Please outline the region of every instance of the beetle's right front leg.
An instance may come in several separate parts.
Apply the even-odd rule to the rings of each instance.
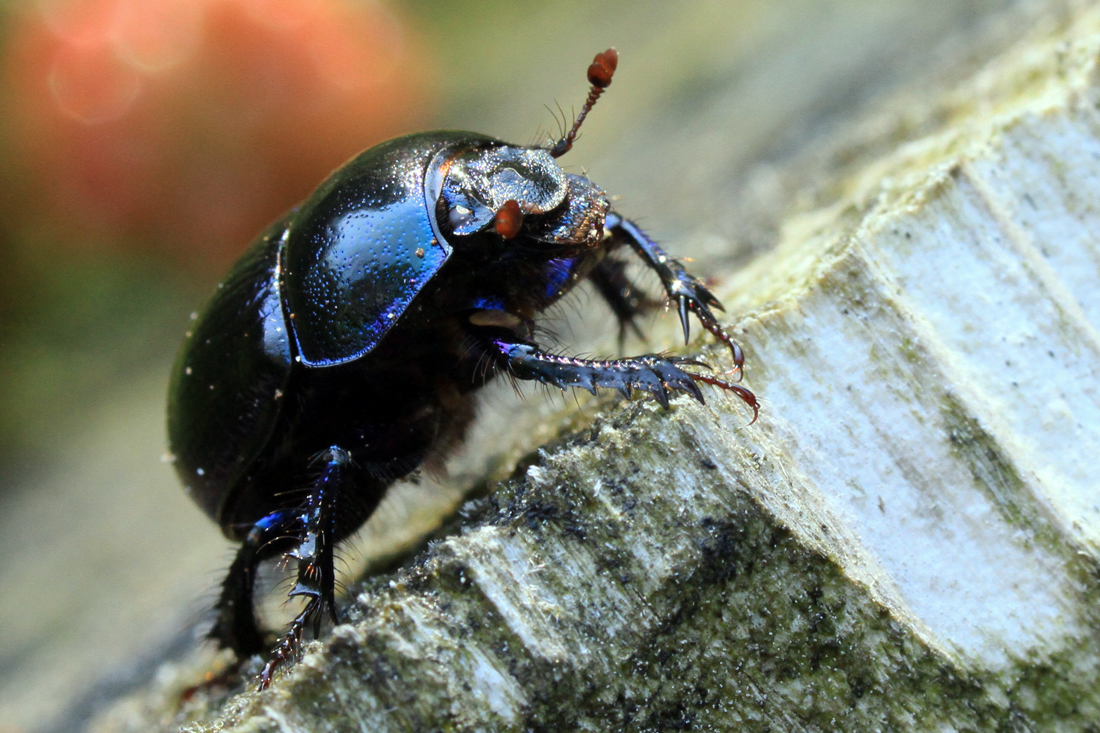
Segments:
[[[609,212],[604,225],[614,244],[627,243],[658,276],[664,286],[670,302],[677,306],[686,344],[690,341],[689,311],[694,312],[706,330],[728,346],[731,351],[735,367],[740,374],[744,359],[741,348],[718,322],[711,309],[722,310],[722,305],[700,280],[686,271],[680,262],[672,258],[636,224],[614,212]]]

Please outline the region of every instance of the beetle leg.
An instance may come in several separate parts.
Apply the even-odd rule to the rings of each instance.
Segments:
[[[253,596],[257,567],[261,561],[278,553],[296,521],[291,511],[280,510],[264,517],[255,523],[244,540],[224,580],[221,593],[215,608],[218,613],[217,620],[207,636],[218,643],[220,647],[233,649],[240,660],[264,650],[264,640],[257,624],[253,608]]]
[[[634,388],[650,392],[664,408],[669,406],[668,389],[689,392],[701,405],[706,403],[695,382],[700,382],[732,392],[754,411],[754,416],[750,424],[758,418],[759,406],[755,395],[748,389],[713,376],[684,370],[682,366],[708,367],[705,363],[693,359],[652,354],[609,361],[600,361],[560,356],[544,353],[532,344],[496,340],[492,343],[496,353],[512,376],[519,379],[535,380],[562,388],[583,388],[594,394],[597,388],[614,388],[628,398]]]
[[[723,379],[706,374],[689,373],[694,380],[732,392],[748,406],[753,410],[754,415],[749,424],[750,426],[758,420],[760,406],[755,394],[746,388]]]
[[[510,374],[519,379],[537,381],[563,388],[581,388],[595,394],[597,388],[613,388],[628,397],[636,389],[651,393],[664,408],[669,406],[669,390],[685,391],[702,404],[704,399],[691,374],[680,369],[680,364],[699,364],[690,360],[651,354],[618,360],[600,361],[560,356],[546,353],[533,344],[500,340],[493,340],[492,350]]]
[[[640,314],[658,306],[659,302],[650,299],[628,279],[625,273],[625,263],[612,259],[606,259],[599,262],[589,274],[589,278],[601,296],[608,304],[618,320],[620,329],[619,339],[621,348],[628,329],[640,338],[645,338],[637,323],[635,318]]]
[[[736,368],[740,372],[744,360],[742,350],[718,322],[711,309],[723,310],[722,305],[700,280],[686,271],[680,262],[672,258],[637,225],[613,212],[609,212],[605,220],[605,229],[609,231],[614,241],[627,243],[660,278],[671,302],[677,306],[686,342],[690,335],[689,311],[694,312],[702,326],[730,348]]]
[[[307,603],[291,623],[260,675],[259,690],[264,689],[270,685],[274,671],[283,664],[299,656],[304,631],[311,623],[316,636],[326,610],[334,623],[338,622],[335,600],[334,540],[335,536],[335,510],[336,496],[346,478],[346,470],[351,464],[350,453],[338,447],[332,447],[323,454],[325,465],[300,513],[302,528],[297,547],[287,556],[297,560],[298,570],[297,580],[287,598],[304,597]]]

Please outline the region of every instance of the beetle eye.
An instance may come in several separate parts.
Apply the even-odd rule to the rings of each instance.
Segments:
[[[450,208],[449,213],[449,220],[452,230],[458,231],[470,224],[473,219],[473,210],[463,205],[457,205]]]

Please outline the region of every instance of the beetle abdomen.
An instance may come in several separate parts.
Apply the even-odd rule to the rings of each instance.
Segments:
[[[236,265],[215,293],[181,347],[173,372],[169,391],[168,414],[169,443],[177,470],[193,499],[215,520],[221,521],[221,509],[235,484],[267,444],[280,411],[291,364],[290,342],[277,288],[278,256],[286,226],[285,217],[268,228]]]

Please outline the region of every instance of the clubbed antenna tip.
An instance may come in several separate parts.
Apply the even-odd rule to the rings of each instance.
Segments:
[[[612,47],[596,55],[592,63],[588,68],[587,75],[588,80],[592,86],[585,103],[568,133],[553,145],[550,151],[551,156],[555,158],[562,156],[571,149],[575,140],[580,127],[587,115],[605,89],[611,84],[612,78],[617,67],[618,53],[616,49]]]

